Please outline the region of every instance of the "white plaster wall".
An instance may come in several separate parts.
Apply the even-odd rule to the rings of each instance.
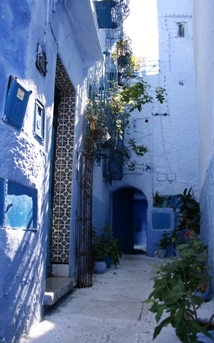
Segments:
[[[194,50],[196,77],[196,89],[198,109],[199,127],[199,148],[200,188],[201,227],[201,239],[208,245],[209,259],[209,263],[211,266],[211,272],[214,276],[214,207],[214,135],[213,127],[214,123],[214,102],[213,98],[214,90],[214,33],[213,15],[214,11],[214,3],[210,0],[199,0],[193,3],[194,41]]]
[[[199,122],[200,144],[200,187],[202,188],[204,183],[208,166],[213,155],[214,147],[214,130],[213,126],[214,122],[214,100],[213,96],[214,82],[214,70],[213,65],[214,61],[213,57],[214,53],[214,35],[213,33],[214,27],[212,19],[213,3],[212,1],[207,0],[205,1],[197,1],[194,5],[194,41],[195,63],[197,82],[197,88],[196,88],[198,103]]]
[[[134,172],[124,171],[125,175],[122,184],[136,187],[144,192],[148,200],[149,206],[152,206],[153,200],[153,195],[157,191],[162,195],[174,195],[182,192],[187,187],[193,187],[196,196],[198,196],[198,182],[199,178],[198,159],[198,131],[196,105],[194,65],[193,55],[192,10],[192,1],[187,1],[175,2],[163,0],[158,0],[159,41],[160,74],[144,76],[144,80],[148,82],[151,86],[151,94],[155,97],[154,88],[160,86],[165,88],[167,93],[164,104],[159,104],[156,100],[151,104],[145,105],[140,113],[136,109],[133,113],[130,119],[130,136],[135,138],[138,144],[143,144],[148,147],[148,152],[142,157],[138,157],[132,153],[132,157],[137,163],[137,167]],[[186,36],[183,38],[177,37],[177,26],[176,22],[186,22]],[[113,189],[116,189],[121,183],[113,183]],[[167,116],[162,115],[154,116],[155,113],[167,113]]]
[[[179,2],[175,1],[168,2],[170,1],[168,0],[157,0],[158,10],[158,15],[161,16],[176,15],[174,16],[181,15],[192,15],[192,0],[180,0]]]

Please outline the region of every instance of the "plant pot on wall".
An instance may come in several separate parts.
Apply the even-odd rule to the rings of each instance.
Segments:
[[[168,205],[168,199],[163,199],[161,205],[162,208],[166,208]]]

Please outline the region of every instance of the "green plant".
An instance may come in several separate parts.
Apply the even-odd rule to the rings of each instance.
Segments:
[[[153,198],[153,206],[156,207],[161,207],[161,205],[164,199],[166,199],[166,198],[165,196],[161,196],[158,192],[156,192]]]
[[[153,98],[149,95],[148,90],[150,87],[147,82],[143,81],[142,78],[137,78],[136,82],[132,82],[123,86],[120,90],[113,82],[112,87],[107,91],[105,100],[93,102],[89,101],[86,111],[86,116],[88,124],[88,128],[86,136],[85,151],[96,156],[97,146],[100,145],[104,148],[108,147],[113,149],[117,149],[115,145],[118,140],[123,141],[125,130],[128,124],[128,119],[133,111],[136,109],[140,112],[143,105],[147,103],[152,102]],[[147,148],[143,145],[137,145],[134,139],[130,138],[128,142],[128,147],[137,155],[142,156],[147,152]],[[123,144],[120,145],[122,150],[121,154],[122,156],[125,150]],[[135,169],[135,165],[132,161],[130,170]],[[166,90],[161,89],[161,93]],[[156,93],[156,98],[159,100]],[[160,87],[158,93],[160,92]]]
[[[115,267],[119,264],[119,260],[122,256],[122,252],[119,244],[118,239],[113,236],[112,231],[109,225],[108,226],[107,222],[98,235],[94,229],[93,233],[92,254],[94,260],[104,260],[105,257],[108,256],[111,258],[113,263],[114,263]]]
[[[197,332],[201,332],[208,336],[210,336],[206,329],[199,324],[197,316],[197,310],[201,305],[203,301],[201,297],[196,294],[201,283],[209,283],[211,278],[207,272],[207,267],[206,263],[207,259],[207,254],[206,247],[202,245],[197,234],[192,233],[189,238],[189,244],[178,245],[180,256],[165,260],[160,266],[156,266],[157,270],[156,276],[152,279],[154,280],[153,290],[145,302],[153,304],[149,310],[157,315],[155,317],[158,324],[154,331],[153,338],[155,338],[161,331],[164,326],[171,324],[175,329],[176,334],[182,343],[194,343],[198,342],[197,337]],[[163,315],[165,317],[159,324],[159,322]]]
[[[168,203],[172,198],[172,196],[164,195],[165,196],[161,196],[157,191],[153,197],[153,206],[156,207],[167,207],[162,205],[164,204],[162,203],[166,202],[168,205]]]
[[[178,219],[178,229],[181,230],[186,230],[184,229],[192,230],[198,234],[200,233],[200,207],[199,203],[195,198],[192,188],[189,189],[189,191],[186,187],[183,193],[184,194],[178,194],[177,196],[179,200],[176,206],[179,212]]]
[[[164,233],[163,232],[162,237],[159,242],[160,247],[163,249],[167,249],[172,243],[172,234],[170,233]]]

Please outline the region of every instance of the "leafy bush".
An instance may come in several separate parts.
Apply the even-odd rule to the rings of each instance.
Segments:
[[[113,236],[112,231],[109,225],[107,223],[98,235],[94,229],[93,233],[93,237],[92,252],[93,259],[98,261],[103,260],[107,256],[109,256],[116,267],[119,263],[119,258],[122,257],[122,252],[119,244],[118,239]]]
[[[207,335],[209,334],[204,327],[200,326],[197,317],[197,310],[201,305],[203,301],[198,292],[199,287],[209,283],[211,279],[207,272],[208,267],[206,263],[208,257],[206,247],[202,245],[198,235],[193,232],[189,238],[189,244],[182,244],[177,246],[181,256],[164,260],[160,266],[156,266],[157,270],[156,276],[153,278],[154,280],[153,290],[145,302],[153,303],[149,310],[157,315],[155,317],[158,324],[163,314],[166,317],[155,327],[153,338],[155,338],[161,331],[164,326],[171,324],[175,329],[177,335],[181,342],[186,343],[193,343],[198,342],[197,337],[197,332],[202,332]]]

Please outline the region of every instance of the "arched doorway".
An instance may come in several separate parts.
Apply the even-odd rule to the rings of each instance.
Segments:
[[[147,228],[147,213],[148,203],[144,193],[135,188],[129,187],[118,189],[113,195],[113,211],[112,222],[113,232],[115,236],[119,239],[123,253],[127,254],[146,253],[147,240],[146,236]]]

